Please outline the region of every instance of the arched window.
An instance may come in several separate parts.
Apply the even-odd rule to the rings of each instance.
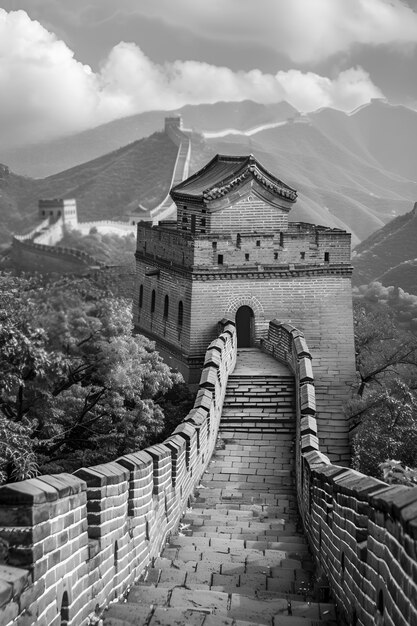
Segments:
[[[140,285],[139,296],[139,308],[142,308],[143,304],[143,285]]]
[[[168,318],[169,310],[169,299],[168,295],[166,295],[164,301],[164,310],[163,315],[164,319],[166,319]]]
[[[151,300],[151,313],[152,315],[155,311],[155,305],[156,295],[155,290],[152,291]]]
[[[183,302],[181,301],[179,301],[178,308],[178,326],[182,327],[183,323]]]

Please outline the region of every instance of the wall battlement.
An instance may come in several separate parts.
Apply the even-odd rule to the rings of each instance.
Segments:
[[[221,335],[208,348],[194,407],[170,437],[162,443],[120,458],[113,462],[78,470],[73,474],[48,475],[0,487],[0,543],[2,558],[0,570],[0,626],[61,626],[63,619],[68,626],[87,626],[97,603],[102,606],[122,594],[141,574],[151,558],[159,554],[170,532],[174,530],[209,461],[215,445],[228,376],[234,367],[236,356],[236,334],[234,324],[225,320],[221,325]]]
[[[334,263],[350,263],[350,233],[341,230],[301,223],[290,223],[287,230],[267,233],[257,232],[233,234],[229,232],[192,233],[163,225],[153,226],[145,223],[138,229],[137,250],[137,257],[152,261],[156,259],[171,265],[175,263],[184,267],[199,267],[238,266],[242,268],[256,264],[271,266],[294,264],[310,265]]]
[[[332,463],[320,450],[316,415],[320,410],[316,403],[312,357],[303,334],[290,324],[281,324],[275,320],[270,323],[267,337],[263,342],[263,348],[278,359],[288,365],[296,377],[297,436],[296,447],[297,492],[299,509],[309,543],[325,585],[327,581],[334,598],[347,619],[347,623],[359,626],[371,626],[375,624],[410,625],[417,624],[417,606],[413,599],[417,597],[417,489],[401,485],[389,485],[377,479]]]

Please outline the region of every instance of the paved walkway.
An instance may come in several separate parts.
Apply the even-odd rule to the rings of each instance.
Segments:
[[[318,603],[313,566],[297,512],[294,478],[294,446],[295,420],[275,432],[263,432],[263,427],[234,430],[220,430],[217,448],[195,496],[195,500],[181,522],[178,534],[174,536],[159,558],[155,559],[142,580],[133,587],[125,604],[113,605],[105,616],[105,626],[255,626],[313,626],[337,624],[333,605]],[[233,378],[242,377],[242,384],[246,389],[248,373],[253,386],[258,380],[263,390],[266,379],[271,387],[271,377],[288,377],[288,370],[260,351],[240,350]],[[253,411],[250,401],[246,408],[249,415]]]

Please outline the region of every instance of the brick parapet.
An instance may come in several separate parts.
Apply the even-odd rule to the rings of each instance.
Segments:
[[[327,264],[350,264],[350,234],[340,230],[306,224],[290,223],[290,230],[268,228],[266,232],[255,228],[250,232],[237,234],[231,229],[193,233],[183,230],[174,223],[168,229],[166,225],[154,226],[142,221],[138,226],[137,249],[137,258],[160,262],[184,268],[212,268],[218,266],[219,255],[223,256],[222,265],[226,267],[243,267],[266,266],[270,268],[295,264],[303,266]]]
[[[322,585],[328,584],[340,610],[349,623],[359,626],[370,626],[375,624],[412,625],[417,623],[417,580],[417,489],[399,485],[390,485],[351,469],[334,464],[320,450],[316,416],[314,376],[309,354],[303,335],[293,326],[273,321],[270,325],[268,335],[262,342],[264,349],[289,366],[296,378],[297,435],[296,446],[297,493],[299,509],[307,537],[322,577]],[[310,362],[306,369],[306,360]]]
[[[0,568],[0,626],[61,626],[61,607],[68,615],[67,626],[88,626],[96,604],[103,606],[110,600],[121,596],[142,572],[151,559],[159,554],[168,536],[175,528],[205,470],[215,446],[228,376],[234,369],[236,358],[236,334],[234,324],[225,320],[219,338],[209,349],[210,354],[217,352],[221,357],[215,361],[210,356],[203,370],[194,408],[170,437],[162,443],[122,457],[113,462],[78,470],[73,474],[48,475],[0,487],[0,546],[4,547],[5,557]]]

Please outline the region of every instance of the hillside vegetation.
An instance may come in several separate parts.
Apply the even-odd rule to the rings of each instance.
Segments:
[[[98,261],[110,265],[126,265],[134,263],[134,254],[136,250],[136,238],[133,233],[123,236],[119,236],[116,234],[104,234],[100,233],[93,227],[88,235],[82,235],[78,230],[73,230],[66,232],[64,238],[59,242],[58,246],[64,246],[81,250],[89,254]]]
[[[150,137],[132,143],[118,150],[87,163],[41,180],[33,180],[10,173],[0,181],[0,243],[8,241],[12,231],[21,232],[24,227],[37,223],[37,203],[39,198],[51,198],[60,197],[77,199],[79,221],[84,221],[121,218],[141,204],[151,208],[157,205],[168,192],[178,149],[164,133],[156,133]]]
[[[355,269],[353,277],[354,285],[366,284],[376,280],[387,286],[399,287],[408,292],[417,294],[417,274],[416,270],[417,260],[417,209],[414,209],[406,214],[398,217],[373,234],[355,248],[355,254],[352,261]]]

